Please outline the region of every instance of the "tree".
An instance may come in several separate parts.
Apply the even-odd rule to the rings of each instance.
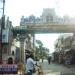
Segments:
[[[42,48],[43,44],[40,40],[36,40],[36,42],[39,46],[40,48],[41,46]]]
[[[37,42],[38,46],[36,46],[36,54],[41,60],[42,58],[42,61],[43,63],[43,59],[46,58],[49,52],[49,49],[45,47],[43,47],[43,43],[39,40],[36,40],[36,44]]]

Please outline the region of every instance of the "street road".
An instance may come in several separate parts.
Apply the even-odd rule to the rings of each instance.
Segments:
[[[47,60],[44,60],[43,64],[41,61],[41,63],[43,71],[45,74],[46,75],[75,75],[75,66],[70,65],[72,66],[67,66],[59,64],[55,64],[55,63],[48,64]]]

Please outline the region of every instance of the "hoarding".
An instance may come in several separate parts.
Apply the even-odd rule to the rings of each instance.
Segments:
[[[10,65],[6,64],[2,64],[1,66],[0,64],[0,74],[17,74],[18,70],[17,72],[17,65],[16,64]]]
[[[2,32],[2,43],[8,43],[9,41],[9,29],[3,29]]]

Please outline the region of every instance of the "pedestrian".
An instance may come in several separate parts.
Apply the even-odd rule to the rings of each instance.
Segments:
[[[49,56],[48,59],[48,64],[50,64],[51,60],[51,56]]]
[[[32,54],[30,54],[27,59],[26,66],[26,75],[32,75],[32,74],[35,70],[35,66],[36,62],[35,64],[34,58]]]

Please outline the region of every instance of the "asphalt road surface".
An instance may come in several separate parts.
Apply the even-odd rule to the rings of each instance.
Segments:
[[[75,75],[75,66],[70,65],[68,66],[63,65],[59,64],[55,64],[55,63],[48,64],[47,60],[44,60],[43,64],[41,61],[42,68],[45,75]]]

